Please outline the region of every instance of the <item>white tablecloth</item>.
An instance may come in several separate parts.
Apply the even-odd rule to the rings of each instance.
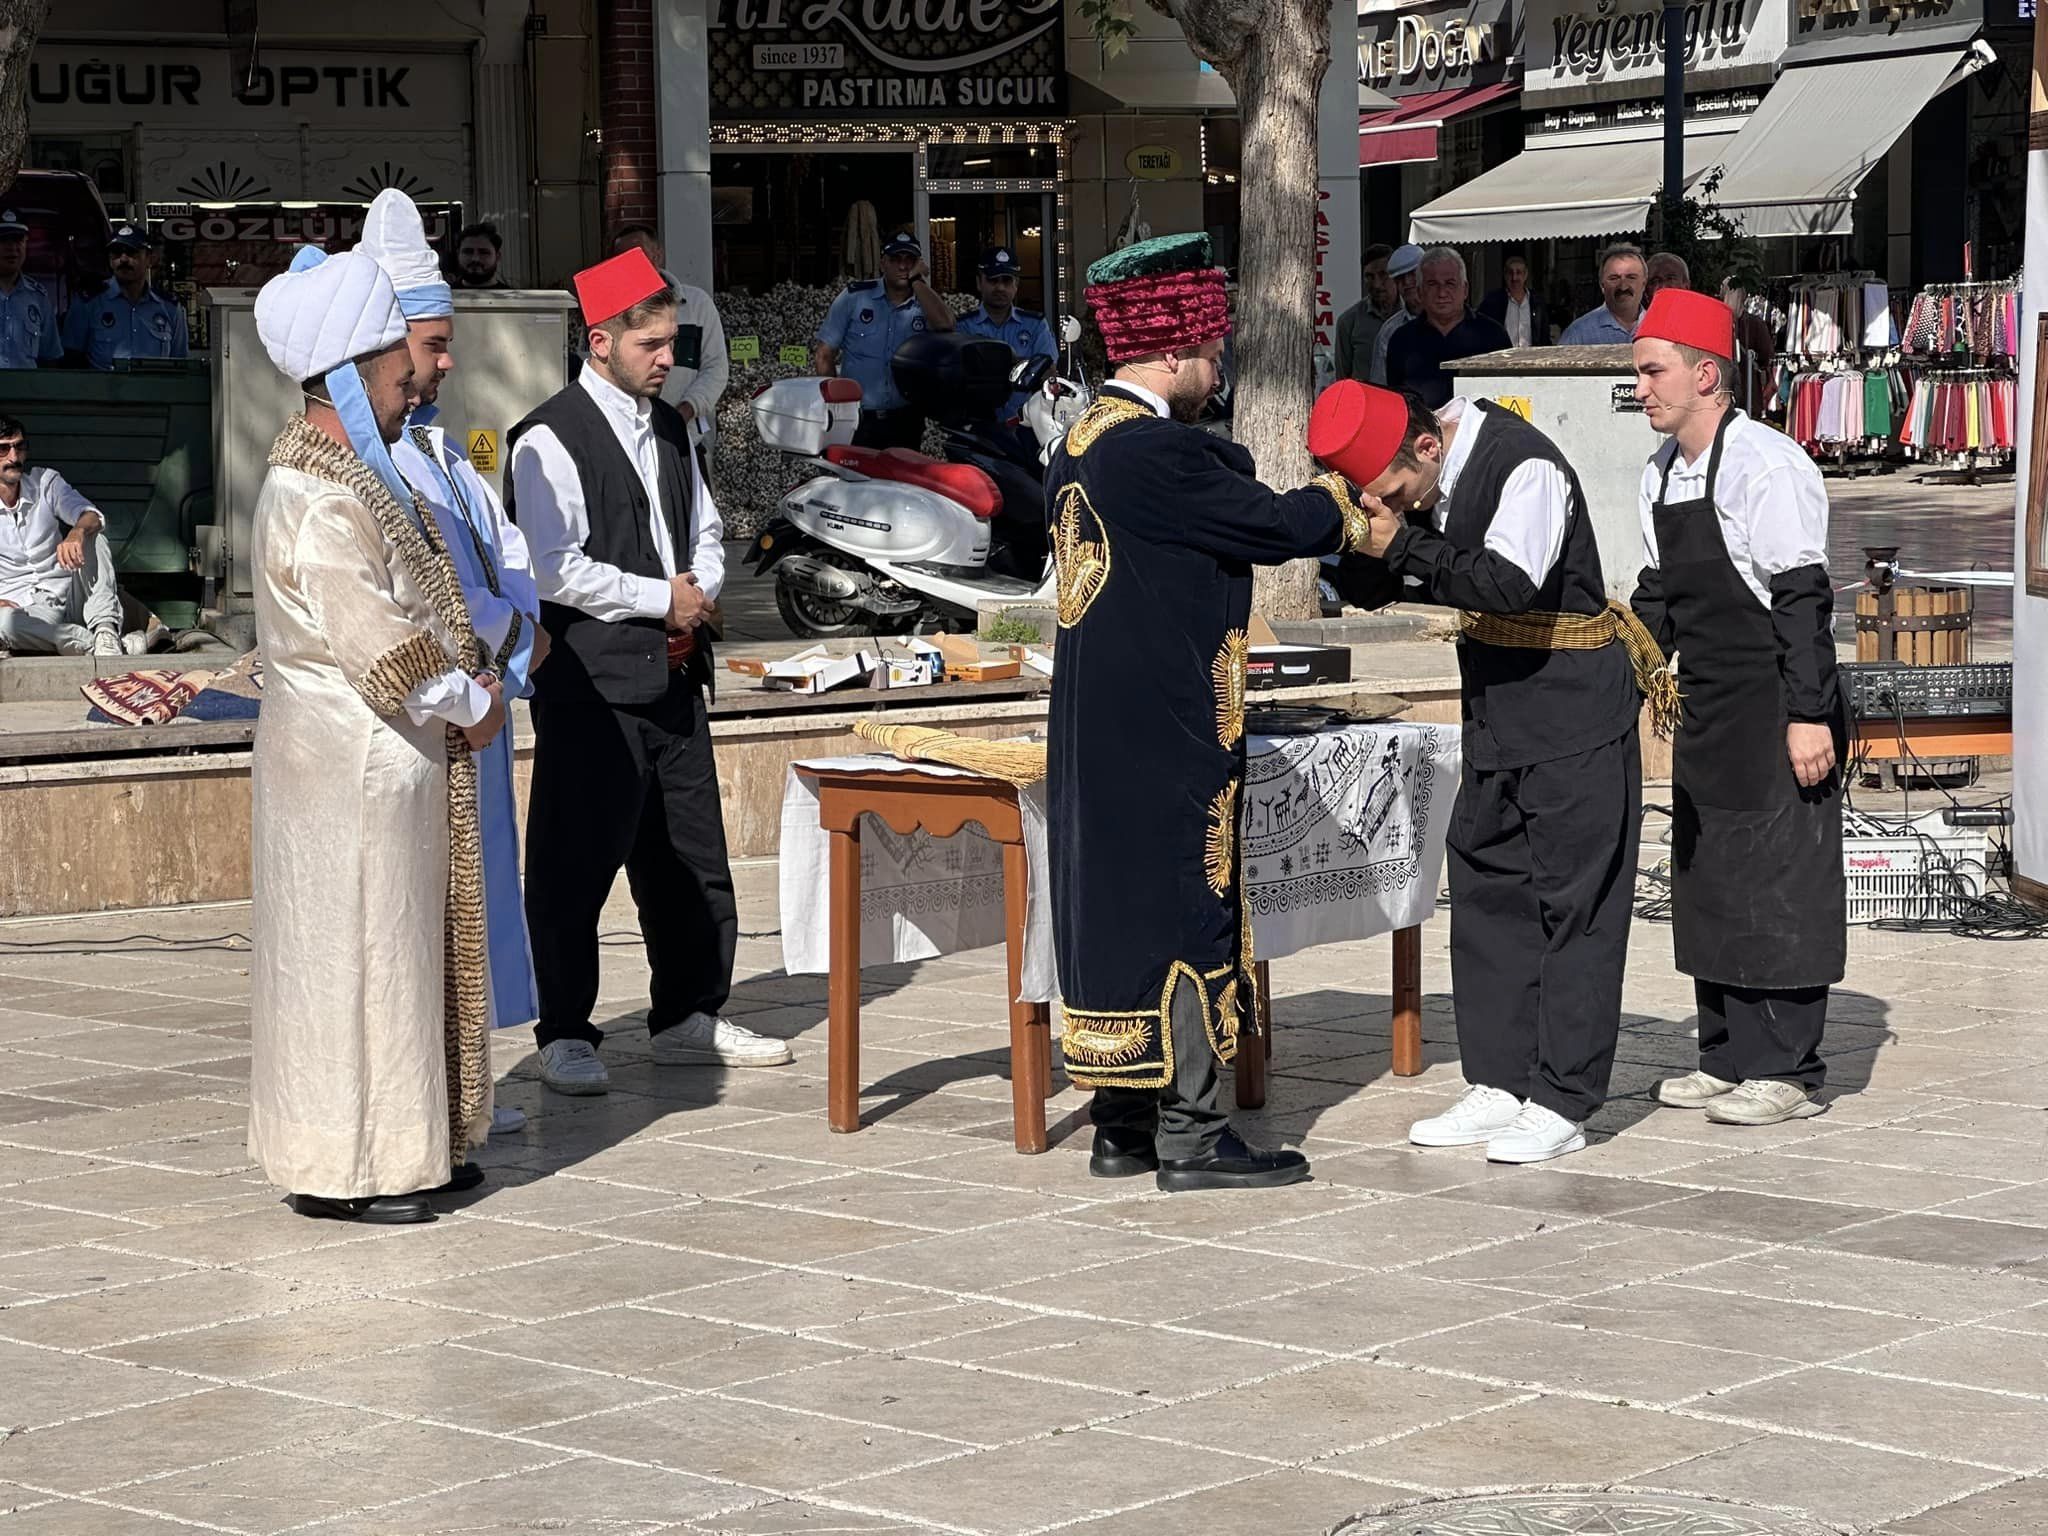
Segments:
[[[1391,723],[1353,726],[1308,737],[1250,737],[1241,840],[1257,955],[1271,961],[1320,944],[1367,938],[1422,923],[1432,913],[1441,880],[1445,834],[1461,767],[1460,732],[1457,726]],[[1001,847],[972,825],[955,837],[901,836],[867,816],[862,827],[862,960],[866,964],[912,961],[1001,943],[1005,935]],[[790,975],[829,971],[829,835],[819,826],[816,787],[793,767],[786,782],[779,873],[784,964]],[[1043,784],[1020,795],[1031,885],[1022,982],[1025,999],[1048,1001],[1057,994],[1048,892]],[[816,760],[797,767],[880,770],[954,777],[961,771],[878,756]]]

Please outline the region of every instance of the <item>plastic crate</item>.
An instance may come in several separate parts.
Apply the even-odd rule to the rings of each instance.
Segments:
[[[1968,899],[1983,895],[1988,878],[1989,838],[1983,829],[1950,829],[1935,822],[1933,826],[1894,836],[1845,836],[1844,845],[1848,924],[1870,924],[1883,919],[1946,920],[1962,916]]]

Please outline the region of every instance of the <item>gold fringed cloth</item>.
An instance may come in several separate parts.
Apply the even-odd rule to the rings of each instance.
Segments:
[[[886,724],[865,719],[854,724],[856,735],[885,749],[902,761],[937,763],[1002,780],[1022,789],[1044,779],[1048,768],[1044,743],[992,741],[961,736],[939,728]]]
[[[1610,600],[1598,615],[1534,612],[1517,615],[1500,615],[1463,611],[1460,616],[1460,633],[1489,646],[1556,651],[1596,650],[1619,641],[1628,653],[1637,686],[1651,708],[1653,726],[1658,736],[1669,741],[1679,724],[1681,696],[1658,642],[1626,604]]]

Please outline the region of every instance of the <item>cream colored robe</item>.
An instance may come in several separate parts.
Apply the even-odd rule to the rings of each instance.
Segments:
[[[438,718],[415,726],[402,702],[424,680],[481,664],[454,570],[429,513],[416,522],[353,454],[295,416],[276,441],[254,515],[255,612],[265,685],[253,760],[253,965],[250,1151],[272,1181],[290,1192],[351,1199],[434,1188],[488,1134],[491,1104],[476,771],[460,733]]]

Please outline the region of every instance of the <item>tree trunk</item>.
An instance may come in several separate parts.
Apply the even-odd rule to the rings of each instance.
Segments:
[[[1193,48],[1225,77],[1236,97],[1242,135],[1239,291],[1233,352],[1235,371],[1233,437],[1253,454],[1261,480],[1283,490],[1305,483],[1314,470],[1306,448],[1306,428],[1313,397],[1316,216],[1319,204],[1319,92],[1331,58],[1328,0],[1152,0],[1179,23]],[[1256,572],[1254,611],[1276,618],[1319,617],[1316,561],[1305,560]]]
[[[30,59],[47,14],[49,0],[0,0],[0,190],[11,185],[22,165],[27,145],[27,122],[26,105]]]

